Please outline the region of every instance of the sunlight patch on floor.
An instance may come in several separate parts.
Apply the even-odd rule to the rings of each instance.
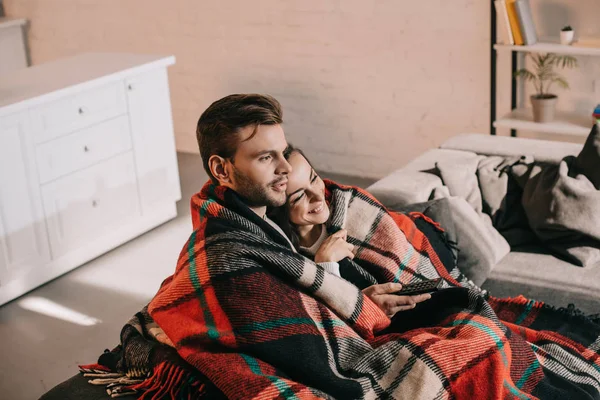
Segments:
[[[24,309],[69,322],[79,325],[86,326],[92,326],[101,323],[102,321],[98,319],[76,311],[42,297],[32,296],[27,297],[18,301],[19,306]]]

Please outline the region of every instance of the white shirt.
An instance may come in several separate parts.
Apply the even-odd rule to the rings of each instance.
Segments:
[[[323,242],[327,237],[327,233],[324,225],[321,225],[321,234],[315,243],[311,247],[307,248],[300,246],[303,251],[313,256],[314,256]],[[323,262],[318,264],[327,272],[333,274],[340,277],[339,266],[338,262]],[[263,218],[268,223],[282,235],[289,243],[291,248],[296,252],[296,250],[293,245],[291,241],[284,232],[279,225],[274,222],[265,215]]]
[[[314,244],[309,247],[300,246],[300,249],[304,252],[314,256],[317,252],[322,244],[327,238],[327,232],[324,225],[321,225],[321,233],[317,240],[316,240]],[[338,262],[323,262],[318,264],[326,270],[326,271],[335,275],[340,276],[339,267]]]

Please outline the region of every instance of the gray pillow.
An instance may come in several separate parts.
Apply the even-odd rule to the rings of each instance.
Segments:
[[[436,171],[440,176],[444,184],[448,189],[451,195],[463,198],[467,201],[476,212],[482,212],[482,199],[477,177],[477,169],[480,161],[487,157],[478,155],[474,157],[451,160],[439,160],[435,165]]]
[[[595,188],[600,190],[600,129],[598,124],[594,124],[593,128],[588,136],[583,148],[575,161],[576,173],[585,175],[595,187]]]
[[[600,263],[600,193],[586,175],[578,173],[577,159],[573,156],[565,158],[559,165],[537,164],[533,166],[523,192],[522,203],[531,227],[539,239],[555,254],[579,266],[589,266]]]
[[[403,212],[409,212],[414,211],[421,212],[441,225],[446,232],[449,240],[456,242],[457,252],[457,266],[462,273],[479,286],[486,280],[489,274],[501,258],[508,254],[510,247],[504,238],[493,228],[490,218],[485,214],[478,214],[465,199],[458,197],[449,197],[397,208],[388,207],[393,210]]]

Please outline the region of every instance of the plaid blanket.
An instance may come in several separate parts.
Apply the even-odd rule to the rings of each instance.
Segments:
[[[341,228],[348,230],[348,240],[356,246],[355,264],[378,281],[407,283],[442,276],[449,286],[411,311],[400,312],[391,320],[352,283],[324,271],[321,267],[292,250],[287,242],[268,223],[249,210],[232,190],[208,184],[191,200],[194,231],[182,251],[174,274],[165,280],[148,307],[149,314],[142,311],[123,329],[120,346],[102,356],[99,363],[81,368],[99,384],[110,383],[116,396],[130,390],[142,390],[145,397],[264,399],[268,398],[379,399],[405,398],[418,399],[531,398],[600,399],[600,327],[597,320],[579,314],[572,309],[556,309],[524,298],[502,299],[488,297],[467,281],[456,268],[444,264],[417,223],[435,224],[422,216],[389,213],[369,194],[357,188],[346,187],[327,181],[327,199],[332,211],[327,228],[331,233]]]

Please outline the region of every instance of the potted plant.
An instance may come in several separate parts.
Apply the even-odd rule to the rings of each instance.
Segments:
[[[569,45],[573,42],[574,36],[574,32],[571,26],[567,25],[561,29],[560,36],[560,40],[561,44],[565,45]]]
[[[575,57],[567,55],[558,55],[553,53],[541,54],[528,53],[527,55],[532,59],[535,69],[533,72],[525,68],[515,71],[515,77],[522,77],[527,81],[531,81],[537,93],[530,96],[533,108],[534,122],[551,122],[554,118],[557,96],[549,91],[551,87],[555,83],[568,90],[569,86],[565,78],[555,72],[555,68],[573,68],[579,66]]]

